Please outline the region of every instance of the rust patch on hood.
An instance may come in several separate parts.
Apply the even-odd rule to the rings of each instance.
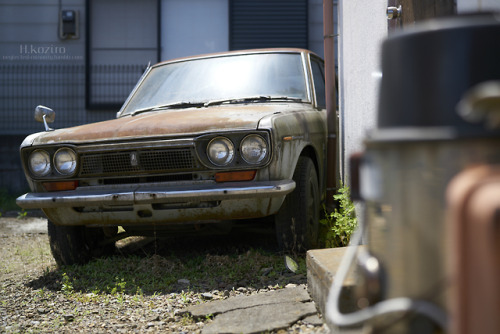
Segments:
[[[207,108],[195,108],[149,112],[135,116],[127,116],[112,120],[41,133],[34,139],[33,145],[47,144],[63,142],[70,143],[75,143],[103,141],[112,141],[124,139],[135,139],[177,135],[194,135],[217,130],[246,129],[256,129],[260,119],[270,114],[285,110],[290,110],[290,104],[273,103],[271,104],[259,104],[231,106],[215,106]]]

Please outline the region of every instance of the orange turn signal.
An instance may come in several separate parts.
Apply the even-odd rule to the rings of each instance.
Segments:
[[[215,181],[218,182],[224,182],[245,181],[249,181],[253,180],[256,174],[256,170],[252,170],[248,171],[225,172],[216,173],[215,176]]]
[[[46,191],[50,192],[57,191],[62,191],[75,190],[78,186],[78,181],[63,181],[59,182],[44,182],[43,185]]]

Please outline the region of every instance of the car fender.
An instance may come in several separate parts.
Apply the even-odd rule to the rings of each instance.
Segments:
[[[270,179],[291,179],[299,158],[304,151],[314,154],[313,160],[316,160],[316,165],[320,184],[324,183],[324,170],[326,155],[327,127],[326,122],[326,117],[324,113],[309,107],[295,111],[278,113],[264,117],[259,123],[259,129],[266,129],[270,130],[273,144],[273,159],[269,166],[270,170]]]

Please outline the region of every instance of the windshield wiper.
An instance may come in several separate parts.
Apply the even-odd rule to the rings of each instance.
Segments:
[[[254,97],[237,98],[229,99],[225,99],[219,100],[209,101],[204,104],[204,107],[208,107],[208,106],[224,104],[224,103],[233,104],[253,102],[257,102],[280,101],[286,101],[299,102],[303,102],[303,100],[299,98],[296,98],[284,96],[280,97],[266,96],[256,96]]]
[[[184,101],[168,104],[145,108],[136,110],[130,114],[131,116],[135,116],[142,113],[153,111],[169,109],[177,109],[193,107],[208,107],[214,105],[218,105],[226,103],[233,104],[255,102],[282,101],[303,102],[303,99],[284,96],[279,97],[267,96],[255,96],[251,97],[237,98],[216,100],[205,102],[184,102]]]
[[[197,102],[187,102],[181,101],[183,102],[179,102],[168,104],[162,105],[135,110],[135,111],[131,113],[131,116],[135,116],[142,113],[147,112],[160,110],[171,109],[179,109],[191,107],[203,107],[205,103]]]

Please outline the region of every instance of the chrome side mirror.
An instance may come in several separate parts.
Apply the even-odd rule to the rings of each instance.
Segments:
[[[54,122],[55,118],[55,112],[50,108],[40,105],[38,105],[35,109],[35,114],[34,116],[36,121],[41,122],[43,122],[45,127],[45,131],[51,131],[54,129],[51,129],[48,125],[48,123],[50,123]]]

